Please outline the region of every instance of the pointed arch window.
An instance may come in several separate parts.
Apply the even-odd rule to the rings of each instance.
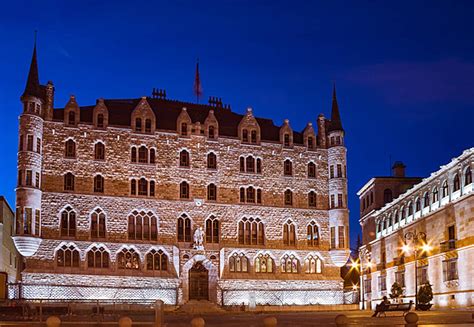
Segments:
[[[207,168],[210,169],[216,169],[217,167],[217,157],[215,153],[211,152],[207,155]]]
[[[141,132],[142,130],[142,122],[141,118],[136,118],[135,121],[135,131],[137,132]]]
[[[439,188],[435,187],[432,192],[432,202],[435,203],[439,201],[439,196],[438,189]]]
[[[273,260],[269,254],[260,254],[256,257],[255,262],[255,272],[258,273],[273,273]]]
[[[307,226],[307,245],[313,247],[318,247],[319,245],[320,238],[319,233],[319,228],[315,222],[313,221],[311,221]]]
[[[251,186],[249,186],[246,190],[246,202],[249,203],[255,203],[255,189]]]
[[[205,224],[206,228],[205,233],[206,231],[206,243],[219,243],[219,236],[220,232],[219,225],[219,220],[214,216],[209,216],[211,217],[207,218]]]
[[[94,192],[97,193],[104,193],[104,177],[100,175],[96,175],[94,178]]]
[[[96,239],[105,238],[106,232],[106,217],[104,212],[99,208],[97,208],[91,215],[91,237],[92,239]]]
[[[296,245],[296,228],[294,223],[290,220],[289,220],[283,224],[283,241],[284,245],[287,245],[292,246]]]
[[[155,195],[155,181],[151,180],[149,183],[149,195],[150,197],[154,197]]]
[[[101,246],[100,247],[94,246],[87,252],[87,256],[88,268],[108,268],[109,266],[109,254],[105,248]]]
[[[247,272],[249,271],[248,258],[242,253],[236,254],[238,253],[235,253],[229,257],[229,268],[230,272]]]
[[[182,150],[180,153],[180,167],[189,167],[190,165],[189,152],[185,150]]]
[[[136,195],[137,193],[137,184],[135,179],[132,179],[131,182],[131,187],[130,189],[131,195]]]
[[[262,191],[260,188],[256,190],[256,202],[257,204],[261,204],[262,202]]]
[[[178,219],[177,223],[178,235],[178,242],[191,242],[191,220],[186,214],[182,214]]]
[[[240,201],[241,203],[245,203],[245,189],[246,188],[242,187],[240,189]]]
[[[75,180],[74,175],[70,172],[69,172],[64,175],[64,190],[67,191],[74,191]]]
[[[413,214],[413,204],[410,202],[408,205],[408,216],[414,215]]]
[[[56,262],[58,267],[79,267],[80,259],[80,257],[78,249],[73,245],[64,245],[59,249],[57,250],[56,255]]]
[[[464,186],[466,186],[472,183],[472,176],[471,167],[467,167],[466,171],[465,169],[464,180]]]
[[[133,249],[129,249],[123,248],[117,255],[117,261],[118,269],[133,270],[138,270],[140,267],[140,259],[138,253]]]
[[[147,212],[143,210],[139,211],[135,210],[128,216],[128,236],[129,240],[140,240],[157,241],[158,236],[157,225],[157,217],[150,211]]]
[[[94,156],[95,160],[104,160],[105,158],[105,145],[101,142],[99,142],[95,144],[94,149]]]
[[[429,207],[430,203],[430,196],[429,192],[425,192],[424,196],[423,207],[424,208]]]
[[[245,159],[244,157],[240,157],[239,161],[240,163],[240,172],[245,172]]]
[[[284,204],[289,206],[293,205],[293,192],[291,190],[287,189],[284,193]]]
[[[308,194],[308,206],[311,207],[316,207],[317,203],[316,191],[310,191]]]
[[[287,176],[292,176],[293,172],[292,168],[292,164],[291,160],[287,159],[284,162],[284,175]]]
[[[248,156],[246,159],[246,172],[249,173],[254,173],[255,171],[255,158],[252,156]]]
[[[448,190],[449,190],[448,186],[448,182],[446,181],[444,181],[442,188],[442,198],[443,198],[447,197],[449,193]]]
[[[180,184],[180,198],[183,199],[189,199],[189,185],[186,181],[182,181]]]
[[[406,217],[406,208],[404,207],[402,207],[400,211],[400,220],[404,220]]]
[[[70,139],[65,142],[65,157],[68,158],[75,158],[76,156],[76,146],[75,142],[71,139]]]
[[[247,129],[243,129],[242,132],[242,142],[247,143],[249,142],[248,130]]]
[[[256,160],[256,172],[259,174],[263,173],[262,172],[262,159],[258,158]]]
[[[281,272],[284,273],[298,273],[299,263],[298,259],[292,254],[288,255],[287,253],[281,260]]]
[[[460,190],[460,179],[458,174],[457,173],[454,177],[453,182],[453,192],[455,192],[459,190]]]
[[[136,147],[132,147],[131,150],[131,161],[132,163],[136,163],[137,161],[137,149]]]
[[[419,198],[417,198],[415,204],[415,212],[419,212],[421,209],[421,202]]]
[[[138,150],[138,162],[141,163],[147,163],[148,161],[148,151],[146,147],[144,146],[140,146],[140,148]]]
[[[76,214],[70,206],[67,206],[61,213],[61,224],[60,228],[61,232],[61,236],[70,237],[75,237],[76,235]]]
[[[315,178],[316,176],[316,167],[315,163],[311,162],[309,162],[308,165],[308,178]]]
[[[147,270],[160,271],[167,271],[168,267],[168,257],[161,249],[159,250],[152,249],[146,256],[147,268]]]
[[[217,199],[217,188],[215,184],[212,183],[207,186],[207,200],[210,201],[216,201]]]
[[[322,262],[320,258],[316,256],[309,255],[306,259],[305,262],[306,269],[305,272],[309,274],[318,274],[322,273]]]
[[[151,148],[150,151],[149,160],[150,164],[155,164],[156,160],[156,152],[154,148]]]
[[[138,182],[138,195],[141,196],[147,196],[148,192],[148,183],[146,179],[145,178],[141,178]]]
[[[151,119],[146,119],[145,122],[145,133],[151,133],[152,127],[152,123]]]
[[[239,244],[256,245],[264,245],[264,227],[263,223],[260,218],[256,218],[250,217],[251,218],[243,217],[239,223]]]

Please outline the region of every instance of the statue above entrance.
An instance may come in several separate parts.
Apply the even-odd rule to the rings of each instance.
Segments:
[[[201,227],[198,228],[197,227],[194,233],[194,241],[193,248],[196,250],[204,250],[203,241],[204,235],[203,228]]]

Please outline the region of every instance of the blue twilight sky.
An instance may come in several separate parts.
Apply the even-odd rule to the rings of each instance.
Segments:
[[[336,81],[338,97],[348,150],[349,200],[352,242],[360,231],[358,222],[359,206],[356,192],[371,176],[389,174],[389,157],[406,162],[408,174],[425,176],[469,147],[474,146],[473,128],[474,116],[474,2],[470,1],[232,1],[17,1],[3,2],[0,14],[0,116],[2,139],[0,143],[0,191],[13,207],[16,176],[17,118],[20,112],[19,97],[24,88],[33,45],[33,30],[38,29],[38,52],[41,83],[52,80],[56,87],[56,106],[63,107],[70,94],[75,94],[80,105],[94,104],[97,98],[129,98],[149,95],[153,87],[166,88],[169,98],[193,101],[192,89],[196,57],[200,58],[201,76],[205,96],[219,96],[236,111],[243,113],[247,106],[253,106],[256,115],[271,118],[279,125],[287,117],[295,130],[302,130],[308,121],[315,121],[319,113],[330,114],[332,81]]]

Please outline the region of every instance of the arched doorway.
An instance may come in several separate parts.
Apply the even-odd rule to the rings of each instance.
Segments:
[[[209,300],[209,282],[208,271],[201,262],[196,262],[193,267],[189,271],[189,300]]]

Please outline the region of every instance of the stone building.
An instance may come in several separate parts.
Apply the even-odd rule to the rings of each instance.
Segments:
[[[331,121],[320,114],[315,125],[308,123],[302,132],[293,131],[288,119],[278,128],[271,120],[255,116],[250,107],[243,116],[234,112],[218,98],[210,98],[209,104],[197,104],[167,99],[165,90],[154,90],[152,97],[129,99],[99,99],[95,105],[81,107],[72,95],[64,108],[54,109],[54,87],[51,81],[42,86],[39,82],[35,47],[25,90],[21,98],[24,112],[20,115],[15,245],[26,258],[26,267],[22,273],[22,296],[28,298],[95,299],[160,299],[169,304],[182,304],[191,299],[205,299],[222,305],[249,304],[342,304],[342,280],[338,271],[349,255],[346,165],[346,150],[335,90],[333,96]]]
[[[3,291],[5,288],[5,283],[8,282],[12,283],[17,281],[18,273],[18,264],[20,261],[20,256],[15,247],[13,240],[12,240],[14,220],[14,214],[6,199],[2,196],[0,196],[0,243],[2,246],[0,260],[0,270],[1,276],[0,283]],[[0,297],[4,295],[4,292],[0,292]]]
[[[474,291],[473,269],[470,263],[474,261],[474,189],[472,181],[472,171],[474,167],[474,148],[470,148],[454,159],[379,209],[361,218],[361,225],[372,226],[363,229],[363,233],[371,233],[363,240],[368,240],[360,249],[363,297],[366,307],[374,307],[383,297],[390,294],[391,287],[396,281],[403,289],[403,301],[415,300],[415,290],[428,282],[432,285],[434,297],[432,302],[435,307],[465,307],[474,305]],[[367,185],[358,193],[363,203]]]

